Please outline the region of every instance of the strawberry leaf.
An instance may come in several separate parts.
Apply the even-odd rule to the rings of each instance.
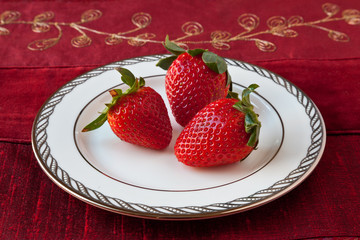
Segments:
[[[165,39],[165,42],[164,47],[169,51],[175,55],[178,56],[183,53],[187,51],[186,50],[180,47],[173,42],[169,40],[169,36],[167,35]]]
[[[135,77],[129,70],[124,68],[118,67],[119,68],[114,68],[122,75],[121,77],[122,81],[126,84],[131,87],[132,86],[133,86],[135,81]]]
[[[228,93],[226,97],[227,98],[233,98],[239,100],[239,94],[235,92],[229,91],[228,92]]]
[[[139,80],[139,88],[143,87],[145,85],[145,81],[144,78],[140,77]]]
[[[242,101],[243,105],[247,106],[252,108],[253,107],[250,101],[250,93],[254,91],[255,91],[255,89],[259,87],[257,84],[251,84],[250,86],[245,89],[244,90],[242,93]]]
[[[260,129],[260,125],[259,127],[255,127],[252,131],[249,139],[247,145],[250,146],[255,147],[257,145],[259,137]]]
[[[250,134],[250,137],[247,143],[248,146],[255,147],[258,142],[261,125],[261,123],[258,118],[258,116],[253,110],[253,106],[250,101],[250,93],[254,92],[256,88],[260,87],[256,84],[251,84],[248,88],[244,89],[242,93],[242,99],[237,102],[233,105],[234,108],[244,113],[245,115],[245,124],[244,122],[245,131]]]
[[[82,132],[86,132],[94,130],[98,128],[103,125],[107,118],[108,107],[106,108],[105,108],[102,114],[89,124],[85,126],[82,130]]]
[[[126,84],[130,86],[130,88],[129,88],[124,92],[120,89],[113,89],[108,92],[112,95],[112,99],[111,103],[109,103],[105,104],[106,108],[101,112],[100,116],[87,125],[82,129],[82,132],[85,132],[97,129],[98,128],[104,124],[107,119],[107,116],[108,112],[117,102],[120,99],[124,96],[135,92],[146,84],[144,78],[140,77],[139,79],[134,76],[130,71],[124,68],[118,67],[120,68],[114,68],[122,75],[121,77],[122,81]]]
[[[200,49],[194,49],[192,50],[188,50],[187,53],[191,55],[193,57],[194,57],[207,51],[208,50]]]
[[[251,109],[247,108],[245,108],[246,115],[245,116],[245,130],[247,133],[251,133],[253,129],[257,126],[257,120],[258,122],[257,116]]]
[[[169,70],[168,69],[172,63],[172,62],[178,57],[174,55],[166,58],[164,58],[160,60],[159,61],[156,65],[165,70]]]
[[[205,64],[211,69],[217,73],[220,74],[225,73],[223,72],[227,71],[227,66],[225,60],[221,57],[214,53],[207,51],[206,51],[202,54],[202,58]]]

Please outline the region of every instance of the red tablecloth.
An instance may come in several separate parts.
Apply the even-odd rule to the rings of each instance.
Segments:
[[[241,1],[117,1],[101,2],[96,1],[20,2],[1,2],[0,7],[0,90],[0,239],[182,239],[196,238],[203,239],[228,239],[251,238],[288,239],[330,237],[354,237],[360,235],[360,106],[360,2],[351,0],[326,2],[300,0],[295,2],[247,0]],[[173,39],[192,48],[206,48],[222,56],[252,63],[268,69],[284,77],[302,89],[317,105],[324,118],[327,129],[327,144],[321,161],[310,177],[293,191],[271,203],[246,212],[216,219],[178,222],[146,220],[115,214],[93,207],[67,194],[48,179],[38,165],[31,147],[30,136],[32,124],[36,114],[45,100],[61,86],[81,74],[101,65],[120,60],[140,56],[167,53],[161,44],[167,34]]]

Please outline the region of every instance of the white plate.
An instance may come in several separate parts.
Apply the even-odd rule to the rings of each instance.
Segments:
[[[122,89],[120,75],[114,68],[120,66],[126,67],[138,77],[145,77],[147,86],[152,87],[161,94],[169,110],[164,87],[165,71],[155,66],[158,60],[168,55],[154,55],[119,61],[93,70],[76,78],[62,87],[44,103],[35,120],[32,131],[32,147],[41,167],[51,180],[72,195],[88,203],[110,211],[133,216],[157,219],[193,219],[217,217],[251,209],[269,202],[283,195],[296,187],[312,172],[318,163],[324,150],[326,138],[325,126],[321,115],[314,103],[301,90],[285,79],[265,69],[243,62],[225,58],[233,81],[233,90],[240,93],[245,86],[255,83],[260,86],[251,98],[262,123],[258,149],[250,154],[244,161],[225,166],[212,168],[192,168],[178,162],[173,152],[174,143],[182,128],[169,113],[173,128],[173,138],[169,147],[162,151],[152,150],[122,142],[112,133],[108,124],[92,132],[82,133],[81,129],[98,115],[111,98],[108,90],[116,87]]]

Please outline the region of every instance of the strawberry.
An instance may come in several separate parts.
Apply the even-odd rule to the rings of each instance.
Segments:
[[[107,120],[113,132],[122,140],[134,144],[154,149],[165,149],[169,144],[172,137],[172,129],[166,106],[161,96],[154,90],[150,87],[145,87],[145,80],[142,78],[135,78],[133,74],[128,70],[124,68],[115,69],[122,75],[121,80],[131,87],[123,93],[121,89],[114,89],[109,91],[112,96],[112,102],[106,105],[106,107],[99,117],[85,127],[82,131],[87,132],[98,128]]]
[[[224,59],[213,53],[203,49],[185,50],[169,40],[168,36],[166,36],[164,47],[175,55],[171,56],[160,60],[156,65],[168,71],[165,78],[165,85],[166,93],[171,109],[176,121],[181,125],[184,126],[191,120],[198,111],[213,101],[226,97],[230,86],[231,80],[227,70],[227,66]]]
[[[253,107],[250,102],[249,94],[256,89],[259,85],[252,84],[242,92],[242,100],[231,98],[220,99],[211,103],[198,112],[180,134],[175,144],[175,154],[179,161],[187,165],[197,167],[205,167],[216,166],[233,163],[241,160],[248,156],[257,145],[258,141],[261,124],[258,119],[258,115],[253,111]]]

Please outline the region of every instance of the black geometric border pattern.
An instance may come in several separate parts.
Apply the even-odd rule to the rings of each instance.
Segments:
[[[229,212],[244,208],[252,204],[260,203],[263,200],[271,197],[287,188],[300,179],[314,163],[319,155],[324,142],[325,128],[322,123],[320,114],[311,100],[300,90],[292,84],[281,77],[269,71],[251,64],[231,59],[225,59],[228,65],[240,67],[245,70],[255,72],[261,76],[270,79],[277,84],[283,87],[290,93],[296,97],[298,101],[304,108],[306,113],[309,117],[312,130],[311,143],[308,148],[306,157],[302,160],[297,168],[292,171],[283,179],[277,182],[268,188],[259,191],[247,197],[238,198],[228,202],[222,203],[216,203],[204,206],[168,207],[170,206],[150,206],[142,204],[126,202],[120,199],[107,196],[95,190],[87,188],[84,184],[74,179],[65,171],[59,166],[56,160],[51,154],[50,148],[47,143],[47,134],[46,130],[49,118],[54,111],[56,105],[60,103],[65,95],[69,93],[77,86],[85,82],[90,78],[97,76],[106,71],[112,70],[116,67],[136,64],[136,63],[157,61],[168,55],[152,55],[119,61],[93,70],[78,77],[63,86],[44,104],[35,120],[33,128],[32,137],[33,149],[43,167],[52,177],[66,188],[92,203],[108,210],[125,214],[153,218],[181,218],[187,218],[216,215],[225,212]]]

